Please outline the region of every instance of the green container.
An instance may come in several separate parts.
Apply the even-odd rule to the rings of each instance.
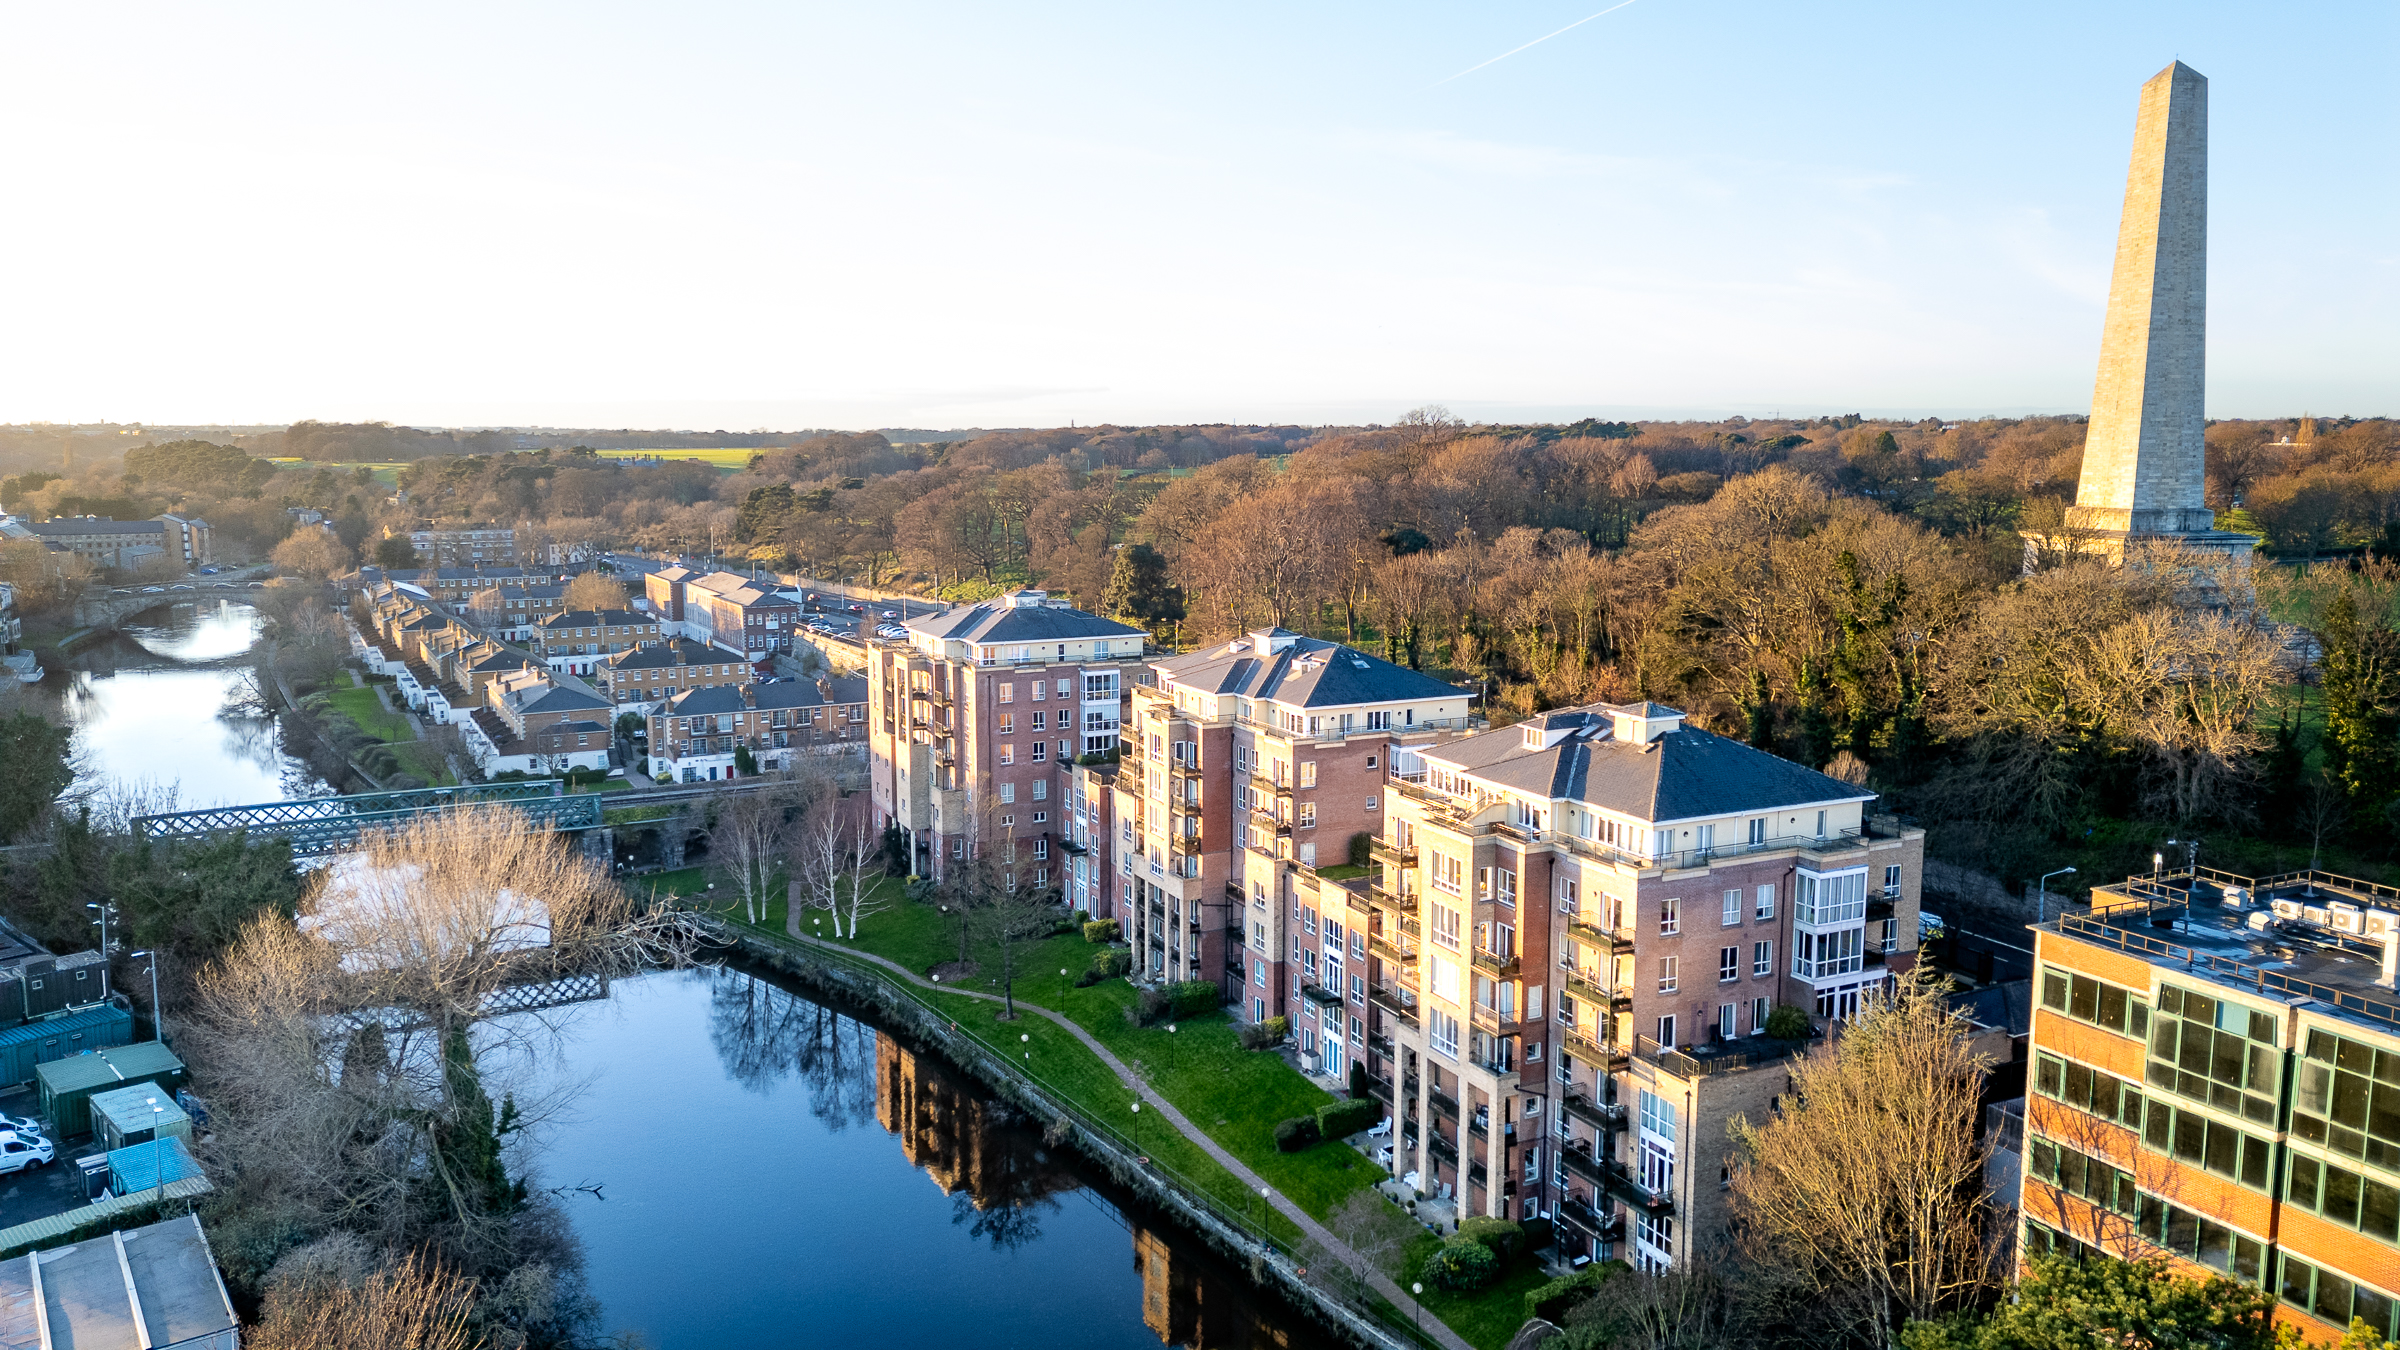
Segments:
[[[91,1132],[90,1097],[96,1093],[149,1083],[158,1084],[169,1097],[184,1080],[186,1071],[180,1059],[158,1042],[145,1042],[82,1054],[39,1065],[36,1072],[44,1115],[53,1127],[57,1142],[78,1137]]]
[[[131,1035],[132,1017],[128,1010],[110,1003],[38,1021],[28,1022],[0,1030],[0,1089],[34,1083],[38,1065],[93,1050],[124,1045]]]

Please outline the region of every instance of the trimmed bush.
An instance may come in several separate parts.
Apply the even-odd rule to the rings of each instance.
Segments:
[[[1319,1108],[1316,1117],[1320,1135],[1325,1138],[1340,1139],[1369,1128],[1382,1118],[1385,1109],[1379,1100],[1337,1100]]]
[[[1556,1240],[1554,1221],[1546,1218],[1522,1220],[1523,1238],[1522,1250],[1531,1253],[1537,1253],[1553,1246]]]
[[[1525,1234],[1518,1223],[1509,1219],[1487,1216],[1475,1216],[1460,1222],[1455,1236],[1480,1242],[1492,1251],[1495,1258],[1504,1264],[1513,1259],[1524,1249]]]
[[[1094,953],[1089,966],[1077,980],[1078,987],[1088,987],[1123,975],[1131,968],[1132,958],[1130,951],[1119,948],[1105,948]]]
[[[1317,1120],[1311,1117],[1294,1117],[1278,1122],[1274,1129],[1274,1139],[1280,1152],[1298,1152],[1318,1143],[1321,1137]]]
[[[1372,833],[1363,831],[1350,836],[1347,846],[1347,860],[1351,866],[1365,866],[1369,864],[1371,843],[1374,837]]]
[[[1086,941],[1095,945],[1104,945],[1118,941],[1120,926],[1116,919],[1100,919],[1086,922],[1082,925],[1083,935]]]
[[[1156,988],[1143,988],[1138,991],[1135,1001],[1125,1005],[1122,1011],[1129,1024],[1137,1027],[1149,1025],[1163,1016],[1171,1005],[1169,996]]]
[[[1452,1237],[1425,1260],[1420,1277],[1437,1288],[1457,1292],[1468,1292],[1481,1289],[1492,1283],[1499,1275],[1499,1262],[1488,1247],[1470,1238]]]
[[[1243,1048],[1251,1050],[1267,1050],[1279,1045],[1288,1033],[1288,1020],[1280,1015],[1256,1023],[1246,1024],[1240,1028],[1239,1039]]]
[[[1538,1318],[1562,1326],[1570,1313],[1612,1276],[1629,1268],[1623,1262],[1612,1260],[1592,1264],[1577,1272],[1557,1279],[1527,1292],[1523,1297],[1523,1307],[1527,1320]]]
[[[1370,1082],[1362,1061],[1352,1060],[1348,1076],[1348,1090],[1351,1098],[1362,1100],[1370,1096]]]
[[[1813,1025],[1808,1013],[1796,1006],[1785,1004],[1777,1004],[1770,1013],[1766,1025],[1766,1034],[1771,1038],[1783,1040],[1797,1040],[1806,1038],[1812,1033]]]
[[[1189,1017],[1215,1011],[1220,1005],[1221,998],[1218,986],[1212,982],[1204,980],[1192,980],[1171,985],[1169,994],[1173,1011],[1177,1017]]]

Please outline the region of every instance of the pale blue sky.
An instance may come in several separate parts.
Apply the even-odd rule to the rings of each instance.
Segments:
[[[1965,414],[2086,408],[2139,85],[2177,56],[2212,80],[2210,414],[2400,413],[2400,5],[1813,5],[1642,0],[1471,74],[1445,79],[1610,3],[1200,5],[51,5],[9,11],[0,157],[11,206],[0,221],[0,419],[329,419],[709,427],[1387,419],[1429,400],[1478,419],[1844,411]]]

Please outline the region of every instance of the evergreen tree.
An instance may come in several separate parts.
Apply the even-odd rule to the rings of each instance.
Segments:
[[[0,775],[0,843],[7,843],[33,825],[53,800],[71,784],[74,775],[68,759],[72,738],[71,732],[27,711],[0,720],[0,762],[10,766],[8,772]]]
[[[2361,613],[2353,588],[2344,587],[2328,604],[2316,635],[2321,646],[2321,695],[2324,717],[2323,752],[2326,773],[2350,801],[2355,819],[2379,819],[2400,781],[2400,637]]]
[[[1901,1329],[1901,1350],[2105,1350],[2112,1347],[2143,1346],[2159,1350],[2273,1350],[2280,1343],[2272,1318],[2274,1297],[2264,1289],[2219,1277],[2199,1280],[2177,1277],[2163,1257],[2131,1263],[2094,1254],[2080,1261],[2068,1255],[2035,1256],[2031,1274],[1990,1314],[1969,1313],[1938,1321],[1913,1321]]]
[[[1182,589],[1170,583],[1167,559],[1149,544],[1128,544],[1120,549],[1102,602],[1108,613],[1154,628],[1181,620],[1186,615]]]

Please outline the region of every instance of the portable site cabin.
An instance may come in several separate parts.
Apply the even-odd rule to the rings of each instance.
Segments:
[[[0,1261],[0,1345],[87,1350],[238,1350],[241,1330],[197,1216],[187,1215],[143,1227],[118,1231]]]
[[[94,1093],[148,1083],[157,1083],[168,1100],[185,1078],[185,1067],[173,1053],[157,1042],[144,1042],[93,1052],[39,1065],[36,1073],[44,1115],[53,1126],[55,1140],[73,1139],[92,1130],[89,1099]]]
[[[89,1116],[96,1147],[105,1152],[152,1140],[154,1128],[159,1136],[190,1139],[192,1131],[190,1116],[176,1102],[172,1090],[150,1083],[139,1086],[116,1088],[90,1094]]]
[[[70,1009],[104,1003],[110,996],[107,962],[98,951],[87,951],[56,957],[43,953],[0,968],[0,1025],[26,1021]]]
[[[124,1197],[159,1186],[204,1176],[182,1139],[170,1137],[76,1160],[85,1177],[84,1197],[87,1202],[96,1202],[106,1196]]]
[[[126,1008],[110,1003],[0,1029],[0,1089],[35,1082],[37,1066],[92,1050],[123,1046],[131,1036],[132,1016]]]

